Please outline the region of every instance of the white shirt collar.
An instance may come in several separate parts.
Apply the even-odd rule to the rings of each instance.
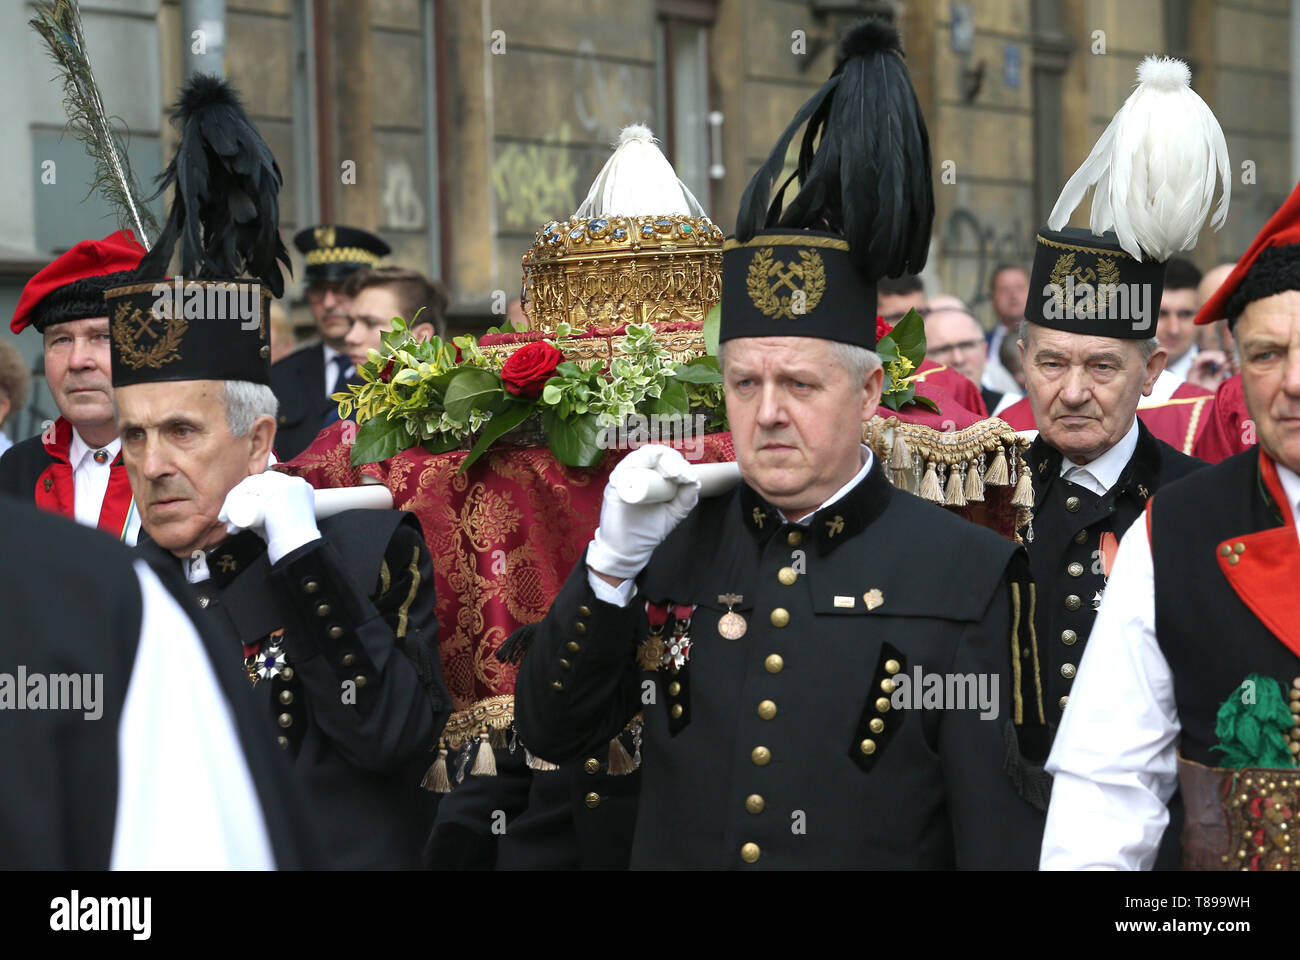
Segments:
[[[1278,476],[1284,492],[1288,500],[1294,522],[1300,531],[1300,475],[1274,460]]]
[[[799,525],[807,525],[817,511],[841,499],[845,496],[864,479],[869,472],[873,463],[873,453],[865,444],[860,447],[865,457],[865,462],[856,475],[819,506],[793,522]]]
[[[1136,415],[1132,424],[1125,436],[1103,454],[1085,465],[1078,465],[1063,455],[1060,472],[1063,478],[1074,468],[1078,468],[1088,473],[1104,488],[1103,492],[1108,492],[1114,485],[1135,451],[1139,433]]]
[[[322,345],[326,365],[328,366],[335,357],[342,356],[344,355],[327,344],[322,342],[321,347]]]
[[[120,449],[121,444],[120,437],[116,437],[103,447],[90,447],[81,436],[75,427],[73,427],[71,441],[69,445],[69,460],[74,470],[79,469],[94,450],[103,449],[109,452],[108,460],[103,465],[108,466],[115,460]],[[96,463],[91,457],[90,463]]]

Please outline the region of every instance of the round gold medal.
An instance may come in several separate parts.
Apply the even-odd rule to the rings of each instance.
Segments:
[[[718,628],[720,635],[729,640],[735,640],[743,637],[747,630],[747,623],[742,615],[729,610],[719,619]]]

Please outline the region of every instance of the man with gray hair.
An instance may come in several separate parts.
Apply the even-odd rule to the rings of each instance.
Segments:
[[[304,480],[266,470],[277,428],[266,317],[272,295],[282,292],[272,198],[259,194],[263,218],[212,249],[240,254],[228,260],[183,245],[172,297],[157,296],[173,284],[158,282],[172,254],[167,232],[139,267],[139,281],[106,291],[116,415],[126,468],[142,519],[141,550],[153,561],[182,567],[208,623],[226,639],[230,657],[239,659],[265,707],[263,727],[285,752],[314,806],[326,865],[351,868],[417,866],[436,809],[432,795],[420,789],[421,775],[450,709],[436,650],[435,596],[429,551],[414,516],[396,511],[348,511],[317,521],[312,488]],[[197,76],[189,81],[181,103],[188,105],[181,151],[203,149],[210,173],[226,168],[203,138],[230,123],[244,145],[258,136],[222,80]],[[207,183],[200,196],[252,195],[279,176],[262,168],[257,184]],[[216,292],[233,287],[241,303],[253,288],[254,317],[231,309]],[[188,203],[193,218],[197,201],[178,186],[170,217]],[[255,228],[269,233],[265,247],[240,246]],[[255,157],[233,165],[238,173],[265,161],[265,144]],[[302,816],[301,810],[280,810],[273,816]],[[170,169],[188,166],[180,153]],[[208,232],[228,223],[202,222]],[[200,221],[210,207],[197,206]]]

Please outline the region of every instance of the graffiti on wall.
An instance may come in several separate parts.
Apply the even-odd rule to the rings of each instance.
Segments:
[[[578,170],[569,149],[561,145],[512,142],[498,145],[491,173],[499,213],[498,222],[502,229],[532,232],[550,219],[567,217],[578,205],[577,189]],[[569,140],[568,124],[561,124],[557,137],[563,143]]]

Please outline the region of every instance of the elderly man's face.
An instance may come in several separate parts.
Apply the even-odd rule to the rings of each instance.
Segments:
[[[1078,464],[1085,464],[1102,455],[1123,437],[1131,427],[1140,397],[1149,394],[1167,359],[1161,347],[1144,364],[1137,341],[1070,333],[1030,324],[1028,342],[1020,341],[1027,391],[1034,417],[1044,441]]]
[[[832,344],[826,340],[798,337],[738,338],[725,343],[724,374],[727,410],[740,471],[746,482],[793,521],[815,509],[860,470],[862,424],[874,414],[880,398],[883,373],[877,368],[862,384],[834,360]]]
[[[946,364],[972,381],[979,386],[987,359],[987,346],[982,329],[974,318],[962,311],[941,308],[932,310],[925,320],[927,358],[939,364]]]
[[[88,428],[111,426],[113,419],[113,396],[109,339],[109,322],[107,316],[52,324],[43,331],[46,382],[62,415],[85,434]]]
[[[1274,460],[1294,471],[1300,472],[1300,291],[1289,290],[1250,303],[1237,320],[1235,332],[1241,357],[1243,390],[1248,411],[1255,424],[1258,442]]]
[[[116,399],[123,457],[144,529],[161,546],[180,557],[189,557],[193,551],[214,546],[227,536],[225,525],[216,519],[227,494],[240,480],[265,470],[275,431],[274,417],[259,417],[246,437],[235,437],[230,431],[224,407],[224,385],[219,380],[137,383],[117,389]]]

